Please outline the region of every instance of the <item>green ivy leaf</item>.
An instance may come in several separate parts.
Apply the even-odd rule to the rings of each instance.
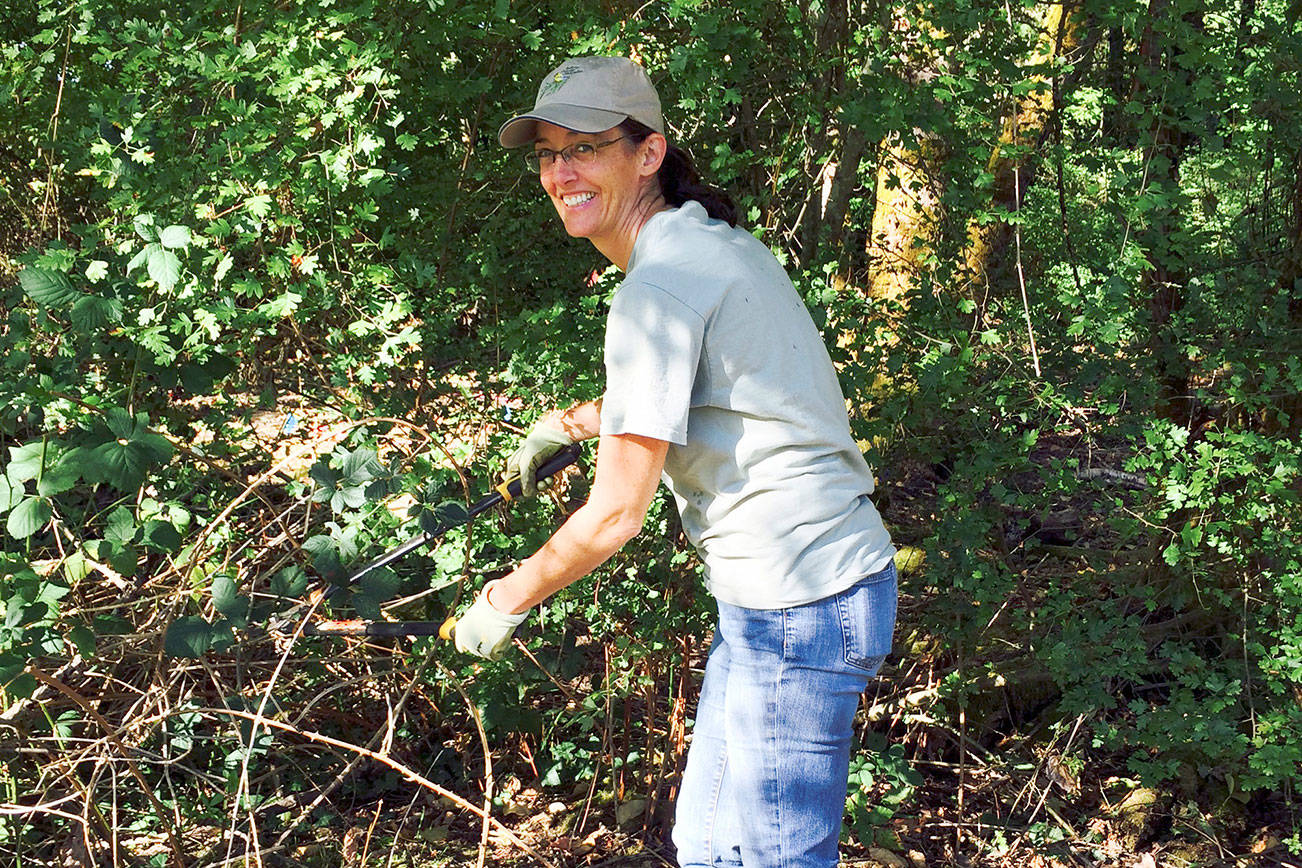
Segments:
[[[34,301],[46,307],[59,307],[76,300],[80,294],[72,285],[68,277],[63,273],[33,266],[25,269],[20,273],[19,278],[23,291]]]
[[[10,512],[6,525],[9,535],[16,539],[24,539],[36,533],[48,523],[52,516],[52,509],[49,503],[44,499],[35,497],[26,497]]]

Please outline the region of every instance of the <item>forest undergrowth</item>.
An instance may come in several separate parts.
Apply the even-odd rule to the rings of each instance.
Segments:
[[[1074,4],[578,0],[563,6],[487,0],[319,0],[266,4],[209,0],[36,0],[0,12],[0,526],[0,864],[79,866],[661,865],[714,612],[671,501],[661,492],[640,535],[605,566],[537,609],[504,662],[478,662],[436,638],[366,639],[307,634],[323,618],[440,621],[538,546],[588,492],[592,452],[547,496],[464,520],[524,431],[547,410],[601,396],[603,319],[620,276],[559,229],[549,203],[494,134],[564,56],[616,53],[650,69],[672,135],[737,202],[744,225],[775,252],[823,333],[850,404],[853,433],[879,478],[875,498],[900,549],[901,603],[895,651],[863,699],[845,814],[844,853],[850,864],[1145,867],[1302,865],[1302,241],[1302,25],[1290,0],[1089,0]],[[440,542],[349,582],[354,566],[434,529]]]

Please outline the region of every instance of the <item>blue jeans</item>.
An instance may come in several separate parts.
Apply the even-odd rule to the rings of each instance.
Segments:
[[[719,602],[719,621],[708,660],[672,832],[681,868],[736,866],[747,868],[836,868],[839,833],[845,806],[853,720],[861,694],[890,649],[896,610],[897,584],[894,564],[840,593],[804,606],[773,610],[746,609]]]

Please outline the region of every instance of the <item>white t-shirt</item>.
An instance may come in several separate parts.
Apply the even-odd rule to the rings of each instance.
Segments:
[[[697,202],[655,214],[639,231],[625,279],[612,300],[605,338],[606,387],[601,414],[602,435],[635,434],[670,441],[663,475],[678,504],[685,531],[704,559],[707,589],[725,603],[755,609],[785,608],[823,599],[886,567],[896,551],[870,498],[874,478],[850,434],[844,399],[831,360],[804,304],[773,254],[748,232],[710,218]]]

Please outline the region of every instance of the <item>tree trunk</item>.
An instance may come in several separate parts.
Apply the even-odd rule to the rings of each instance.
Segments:
[[[925,259],[933,249],[938,236],[939,222],[938,208],[942,189],[937,173],[931,169],[941,149],[940,141],[919,134],[920,144],[916,147],[896,139],[883,142],[876,177],[876,198],[868,249],[870,264],[866,293],[869,298],[903,303],[923,272]]]
[[[820,167],[813,177],[799,229],[799,259],[802,266],[810,267],[822,259],[834,258],[842,241],[850,197],[855,186],[866,142],[862,132],[849,123],[841,127],[829,123],[821,132],[821,144],[810,152],[827,155],[813,164]],[[832,2],[820,7],[819,18],[810,21],[815,33],[814,59],[830,58],[830,62],[820,81],[823,105],[832,107],[845,90],[845,66],[849,48],[847,41],[852,30],[849,7],[845,2]]]
[[[1019,211],[1026,188],[1034,181],[1036,164],[1032,158],[1051,132],[1050,121],[1055,110],[1053,92],[1047,79],[1036,79],[1040,87],[1023,97],[1005,122],[1002,134],[988,162],[987,171],[994,177],[992,204],[1010,213]],[[989,284],[989,271],[1013,234],[1009,222],[998,220],[982,223],[973,220],[968,227],[968,244],[964,254],[964,272],[971,296],[981,309]],[[1043,66],[1076,49],[1081,31],[1079,10],[1062,5],[1051,5],[1042,20],[1039,44],[1031,62],[1031,66]]]
[[[1289,228],[1290,238],[1280,278],[1280,289],[1288,300],[1289,321],[1296,333],[1302,333],[1302,149],[1294,156],[1293,173],[1293,188],[1291,198],[1291,224]],[[1282,396],[1280,406],[1282,413],[1287,419],[1287,430],[1295,435],[1302,431],[1302,395],[1295,393]]]
[[[835,161],[827,164],[811,194],[801,238],[801,262],[807,266],[816,262],[824,252],[830,251],[834,257],[843,245],[850,200],[855,189],[867,141],[862,130],[854,126],[847,126],[841,133],[840,147]],[[823,236],[824,227],[827,233]]]
[[[1155,412],[1161,417],[1187,427],[1193,427],[1195,407],[1190,390],[1189,362],[1179,345],[1177,318],[1184,304],[1187,279],[1182,242],[1184,232],[1179,175],[1184,154],[1195,139],[1182,115],[1182,100],[1191,95],[1194,71],[1182,62],[1185,46],[1171,40],[1170,33],[1202,29],[1201,13],[1191,13],[1183,19],[1187,29],[1173,26],[1160,29],[1153,24],[1172,15],[1169,0],[1150,0],[1148,23],[1140,43],[1140,65],[1131,99],[1142,102],[1158,99],[1159,108],[1153,115],[1146,148],[1150,178],[1148,193],[1156,203],[1136,237],[1137,244],[1147,252],[1149,266],[1141,289],[1147,301],[1149,324],[1148,348],[1156,364],[1157,390]],[[1162,95],[1149,94],[1149,82],[1164,81]]]

